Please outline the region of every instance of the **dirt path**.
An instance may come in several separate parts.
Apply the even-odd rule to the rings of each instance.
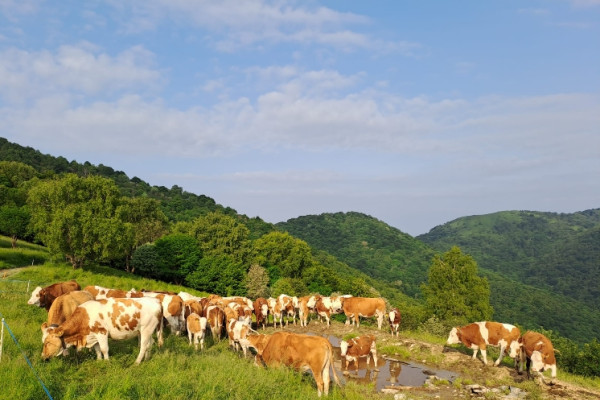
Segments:
[[[5,279],[11,276],[27,267],[20,267],[16,268],[6,269],[0,270],[0,277],[1,279]]]

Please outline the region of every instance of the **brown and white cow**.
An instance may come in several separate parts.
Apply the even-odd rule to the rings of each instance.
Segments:
[[[268,322],[268,318],[269,308],[267,302],[265,298],[260,297],[255,300],[254,305],[254,311],[256,319],[256,328],[258,329],[261,324],[264,330],[266,327],[266,322]]]
[[[522,373],[523,369],[523,363],[526,361],[528,377],[531,377],[530,370],[539,375],[543,379],[543,370],[551,369],[551,375],[552,379],[556,378],[557,373],[556,360],[553,346],[550,340],[542,334],[536,332],[528,331],[519,339],[520,349],[520,357],[519,372]]]
[[[161,302],[163,309],[163,317],[166,319],[172,333],[179,336],[185,327],[184,305],[183,301],[179,295],[166,292],[161,292],[143,291],[144,296],[158,298]]]
[[[91,286],[86,286],[83,290],[87,291],[93,295],[95,300],[100,300],[110,298],[140,298],[145,296],[142,292],[138,292],[133,289],[129,291],[125,291],[120,289],[112,289],[94,285],[95,286],[89,285]]]
[[[392,336],[394,333],[397,337],[399,334],[399,328],[401,320],[401,315],[400,311],[396,308],[393,308],[389,311],[388,315],[391,332]]]
[[[239,350],[239,347],[241,347],[243,352],[244,357],[246,357],[248,348],[247,343],[243,340],[247,337],[251,330],[250,326],[246,322],[232,319],[230,319],[227,324],[227,330],[229,341],[229,345],[236,350]]]
[[[295,326],[296,323],[296,308],[295,303],[297,304],[297,297],[295,302],[293,297],[284,294],[280,294],[277,299],[282,315],[282,319],[285,315],[286,319],[286,326],[288,325],[290,316],[292,319]]]
[[[342,306],[344,313],[346,316],[346,325],[357,323],[356,326],[359,327],[360,321],[360,317],[371,317],[376,316],[377,319],[378,329],[381,329],[385,313],[386,304],[384,298],[347,297],[343,301]]]
[[[200,301],[199,301],[195,299],[188,299],[190,300],[185,300],[183,304],[184,310],[184,318],[187,319],[187,317],[193,313],[195,313],[199,315],[199,316],[203,315],[203,307]]]
[[[82,290],[79,284],[74,280],[70,280],[72,281],[60,282],[44,287],[36,287],[33,291],[31,296],[27,303],[30,305],[35,305],[44,308],[48,311],[55,299],[61,295],[74,291]]]
[[[207,317],[201,317],[198,313],[193,312],[187,316],[186,321],[186,328],[188,333],[188,337],[190,346],[194,343],[195,350],[198,350],[198,343],[200,343],[200,349],[203,350],[207,324]]]
[[[343,340],[340,343],[341,356],[346,359],[345,370],[345,374],[351,361],[355,363],[356,372],[359,368],[359,357],[367,357],[367,365],[369,365],[370,355],[372,356],[375,368],[377,368],[378,363],[377,359],[376,340],[374,335],[364,335],[359,337],[354,338],[347,341]]]
[[[493,365],[498,366],[503,358],[505,350],[508,348],[510,357],[516,360],[518,353],[520,332],[518,328],[513,325],[487,321],[468,324],[462,327],[454,327],[451,331],[447,340],[447,345],[463,343],[465,346],[474,350],[472,358],[475,359],[478,351],[480,349],[484,364],[487,365],[487,345],[500,346],[500,355]]]
[[[308,317],[311,311],[315,310],[316,303],[320,296],[318,295],[312,295],[308,296],[300,297],[298,301],[299,317],[300,321],[300,325],[306,327],[308,323]]]
[[[211,329],[211,333],[215,341],[219,341],[222,334],[223,326],[225,315],[223,310],[219,305],[213,304],[208,306],[204,309],[208,324]]]
[[[257,351],[256,361],[262,360],[267,366],[274,366],[285,365],[301,371],[310,370],[316,382],[319,397],[323,393],[328,394],[330,381],[330,367],[333,367],[333,349],[328,340],[322,337],[297,334],[286,332],[277,332],[271,335],[251,335],[242,341],[248,347],[253,347]],[[340,387],[340,383],[334,367],[332,368],[335,381]]]
[[[57,327],[48,329],[41,356],[45,360],[62,353],[68,347],[75,346],[79,349],[85,347],[94,347],[98,359],[109,359],[108,339],[119,340],[128,339],[139,336],[140,352],[136,360],[138,364],[144,359],[148,359],[154,331],[157,331],[159,348],[163,344],[162,331],[162,308],[160,302],[156,299],[150,298],[124,299],[110,298],[105,300],[95,301],[88,301],[80,305],[68,319]]]
[[[43,343],[47,335],[47,330],[51,327],[53,328],[58,326],[71,316],[79,305],[91,300],[93,300],[93,296],[87,291],[75,291],[62,295],[56,298],[49,309],[47,322],[44,322],[41,327],[42,333],[42,341]]]
[[[333,314],[331,298],[329,297],[322,296],[317,299],[315,306],[315,310],[320,321],[321,317],[325,318],[327,325],[330,325],[330,316]]]
[[[280,323],[280,327],[283,328],[283,312],[279,303],[277,299],[271,297],[267,299],[267,303],[269,307],[269,311],[273,317],[273,322],[275,329],[277,326],[277,322],[279,319]]]

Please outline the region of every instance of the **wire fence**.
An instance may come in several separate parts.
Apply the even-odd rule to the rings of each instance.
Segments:
[[[0,313],[1,322],[0,335],[0,362],[2,362],[2,356],[4,345],[4,334],[5,328],[8,333],[17,347],[23,357],[32,371],[35,377],[41,386],[47,396],[50,400],[54,400],[48,389],[30,361],[25,352],[21,347],[17,339],[1,312]]]

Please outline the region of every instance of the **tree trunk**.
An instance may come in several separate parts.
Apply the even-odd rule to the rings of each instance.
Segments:
[[[13,236],[15,235],[11,236],[11,244],[13,249],[16,249],[17,247],[17,236]]]

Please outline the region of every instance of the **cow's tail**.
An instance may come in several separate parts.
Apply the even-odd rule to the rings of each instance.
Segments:
[[[333,350],[331,345],[329,345],[328,348],[328,354],[330,362],[329,363],[331,366],[333,376],[334,380],[338,387],[342,388],[339,378],[336,372],[334,361]]]
[[[164,318],[163,317],[162,307],[161,305],[160,310],[159,323],[157,331],[158,347],[162,347],[164,343],[163,334],[164,323],[163,322]]]

